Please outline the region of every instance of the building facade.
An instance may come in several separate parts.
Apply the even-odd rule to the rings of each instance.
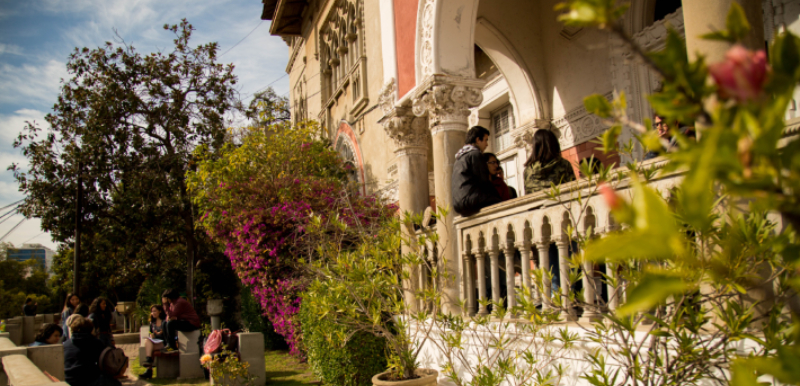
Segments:
[[[8,260],[19,261],[35,260],[44,268],[46,272],[50,273],[52,266],[53,257],[56,253],[54,251],[40,244],[24,244],[19,248],[8,248],[7,255]]]

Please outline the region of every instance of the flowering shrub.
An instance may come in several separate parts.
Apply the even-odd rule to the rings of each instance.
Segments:
[[[305,237],[307,224],[313,214],[326,223],[333,218],[339,219],[325,234],[333,243],[345,243],[352,239],[356,223],[363,224],[391,216],[392,210],[371,197],[356,196],[341,200],[346,195],[346,173],[337,153],[320,136],[316,125],[301,125],[296,127],[280,126],[270,133],[252,129],[245,131],[240,144],[229,143],[222,149],[220,158],[212,158],[207,149],[200,147],[195,155],[200,159],[196,171],[188,173],[188,185],[196,204],[205,212],[200,223],[212,239],[222,245],[232,267],[243,283],[251,288],[254,296],[277,332],[285,338],[293,354],[298,355],[299,322],[295,316],[299,310],[301,293],[307,282],[297,260],[310,253],[321,240]]]

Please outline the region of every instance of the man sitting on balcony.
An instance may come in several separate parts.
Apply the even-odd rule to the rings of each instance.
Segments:
[[[490,133],[485,127],[475,126],[468,131],[464,147],[458,151],[453,169],[451,185],[453,206],[455,211],[462,216],[471,216],[485,207],[501,202],[502,200],[492,182],[488,167],[482,156],[483,151],[488,147]]]

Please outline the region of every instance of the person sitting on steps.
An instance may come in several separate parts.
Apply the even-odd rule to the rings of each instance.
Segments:
[[[153,372],[152,368],[153,364],[153,351],[162,349],[164,346],[164,334],[163,329],[166,316],[163,307],[159,305],[152,305],[150,308],[150,330],[149,339],[145,339],[146,360],[141,365],[149,369],[138,378],[147,379],[152,378]],[[153,340],[162,340],[158,343],[154,343]]]
[[[180,297],[178,291],[173,289],[166,289],[162,295],[162,305],[167,316],[166,323],[164,323],[164,335],[166,348],[162,351],[169,352],[178,350],[176,340],[178,331],[185,332],[190,332],[198,330],[200,326],[200,319],[192,306],[187,300]]]

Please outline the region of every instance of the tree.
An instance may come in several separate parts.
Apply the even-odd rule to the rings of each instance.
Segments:
[[[193,28],[184,18],[179,25],[163,26],[175,35],[173,52],[160,52],[142,55],[123,41],[116,43],[107,42],[104,47],[75,49],[66,67],[73,78],[65,82],[53,112],[45,117],[51,127],[46,132],[30,122],[14,144],[29,159],[30,167],[26,172],[16,164],[10,166],[26,198],[20,209],[25,216],[41,218],[43,230],[50,232],[57,241],[74,242],[73,229],[77,219],[76,196],[78,176],[82,176],[83,202],[81,219],[88,243],[86,250],[110,253],[89,257],[113,260],[117,265],[137,257],[145,261],[181,246],[187,271],[187,295],[192,299],[193,267],[204,238],[195,228],[196,212],[186,191],[185,173],[192,167],[192,152],[197,145],[204,145],[212,152],[221,147],[225,139],[224,114],[234,107],[234,83],[233,66],[216,63],[217,44],[213,42],[193,48],[188,47]]]
[[[271,87],[263,91],[255,93],[245,112],[246,117],[255,121],[257,127],[264,128],[270,127],[274,125],[285,123],[291,121],[291,112],[289,106],[289,102],[287,98],[276,94],[273,88]]]

